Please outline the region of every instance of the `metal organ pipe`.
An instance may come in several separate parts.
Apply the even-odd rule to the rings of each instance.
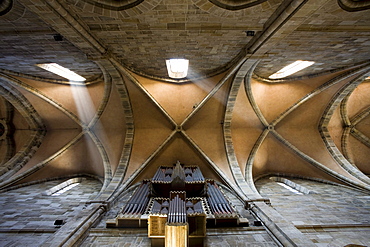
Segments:
[[[202,213],[203,211],[202,206],[200,201],[194,204],[194,211],[198,213]]]
[[[165,175],[164,174],[162,170],[163,169],[158,169],[154,176],[153,175],[153,179],[151,180],[156,181],[163,181]]]
[[[180,203],[180,210],[181,208],[180,215],[180,219],[182,223],[184,223],[185,217],[186,212],[185,201],[181,200]]]
[[[149,199],[148,194],[149,196],[149,187],[147,183],[142,183],[134,194],[130,199],[128,203],[125,207],[123,211],[123,213],[128,214],[138,214],[142,213],[143,210],[147,203],[148,203]]]
[[[174,204],[173,200],[170,200],[169,210],[168,217],[168,222],[171,223],[173,222],[173,216]]]
[[[170,202],[168,217],[167,223],[186,223],[186,210],[185,201],[182,200],[179,196],[180,195],[176,195]]]
[[[176,216],[176,222],[180,222],[180,217],[179,219],[180,214],[179,216],[180,207],[179,198],[180,197],[176,196],[176,214],[175,212]]]
[[[233,209],[230,206],[228,202],[224,196],[221,192],[216,185],[208,183],[208,190],[209,198],[208,198],[212,209],[213,209],[215,213],[223,213],[227,214],[229,213],[233,213]]]
[[[159,203],[155,200],[154,199],[152,210],[153,213],[159,213],[161,209],[161,204]]]
[[[222,200],[225,198],[221,197],[220,197],[219,193],[216,192],[218,192],[216,188],[215,189],[213,185],[212,184],[211,189],[212,193],[214,197],[215,202],[217,206],[220,211],[220,212],[225,213],[227,213],[227,209],[226,211],[223,206],[225,200]]]

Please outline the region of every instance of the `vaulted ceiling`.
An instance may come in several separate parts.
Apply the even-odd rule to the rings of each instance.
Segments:
[[[0,189],[41,180],[82,175],[94,176],[102,181],[102,196],[106,198],[133,183],[153,175],[158,166],[174,164],[177,160],[186,165],[199,165],[206,176],[232,186],[241,195],[258,196],[254,187],[254,180],[270,174],[279,174],[337,182],[370,191],[370,116],[369,78],[370,59],[370,1],[334,0],[319,1],[311,0],[258,0],[175,0],[114,1],[110,0],[5,0],[0,5]],[[86,82],[70,82],[34,65],[55,62],[87,78]],[[168,78],[165,61],[170,58],[189,58],[189,75],[179,80]],[[315,61],[314,65],[284,79],[273,80],[267,78],[283,67],[297,60]]]

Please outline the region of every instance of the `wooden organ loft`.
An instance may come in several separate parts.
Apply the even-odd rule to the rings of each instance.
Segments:
[[[152,246],[180,247],[193,246],[203,246],[204,238],[206,235],[206,227],[233,226],[248,226],[248,220],[244,218],[240,218],[237,212],[225,197],[222,191],[215,181],[209,179],[205,180],[198,166],[182,166],[179,161],[173,167],[160,166],[151,180],[144,180],[134,192],[125,206],[117,217],[106,222],[106,227],[131,228],[144,227],[148,227],[148,236],[151,240]]]

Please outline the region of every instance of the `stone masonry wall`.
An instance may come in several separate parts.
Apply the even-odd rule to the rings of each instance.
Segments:
[[[259,191],[263,196],[271,199],[272,207],[293,224],[319,247],[342,247],[351,244],[356,244],[362,246],[370,246],[370,195],[347,187],[299,179],[295,179],[287,178],[292,182],[304,187],[311,191],[309,194],[296,194],[279,185],[274,181],[268,178],[258,180],[256,184]]]
[[[58,196],[52,196],[42,195],[43,192],[63,182],[68,179],[63,180],[49,181],[44,183],[32,185],[0,193],[0,246],[39,246],[49,237],[59,229],[53,224],[56,219],[64,220],[67,225],[69,220],[74,218],[84,206],[86,201],[94,198],[100,190],[101,186],[101,182],[90,179],[83,180],[80,184],[68,191]]]

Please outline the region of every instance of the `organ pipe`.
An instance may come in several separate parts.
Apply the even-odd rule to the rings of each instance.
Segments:
[[[171,199],[169,206],[169,210],[167,222],[170,223],[186,223],[186,212],[185,201],[180,198],[178,194]]]
[[[128,202],[123,211],[124,214],[142,214],[149,200],[149,184],[144,182],[143,182],[135,192]]]
[[[211,209],[212,210],[214,214],[230,214],[234,213],[234,211],[231,207],[226,199],[219,189],[217,185],[209,183],[207,183],[208,193],[208,199]]]

